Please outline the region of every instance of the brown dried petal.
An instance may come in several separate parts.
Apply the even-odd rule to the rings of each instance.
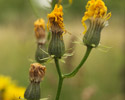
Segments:
[[[40,65],[42,64],[37,63],[33,63],[32,65],[31,63],[31,66],[29,70],[30,81],[33,82],[37,83],[41,82],[41,81],[43,78],[45,74],[45,70],[46,70],[45,66]]]

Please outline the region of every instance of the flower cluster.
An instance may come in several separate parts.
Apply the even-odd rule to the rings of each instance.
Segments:
[[[36,63],[31,64],[29,71],[30,82],[24,94],[25,99],[30,100],[40,100],[40,84],[45,74],[46,68],[46,67],[42,65],[46,63],[49,58],[54,58],[57,70],[59,77],[59,84],[56,100],[59,100],[59,97],[63,80],[65,78],[73,77],[79,70],[85,62],[89,55],[92,49],[93,48],[97,47],[100,41],[100,37],[102,29],[106,26],[106,24],[107,20],[111,17],[111,13],[107,13],[107,8],[102,0],[89,0],[86,6],[86,10],[82,19],[82,23],[85,29],[84,33],[86,33],[83,37],[83,42],[87,47],[87,49],[84,57],[81,61],[80,63],[71,73],[63,75],[59,67],[59,59],[60,59],[65,56],[64,55],[66,51],[65,50],[65,45],[63,39],[63,33],[67,32],[65,31],[63,20],[64,22],[63,15],[63,6],[61,5],[61,1],[63,0],[53,0],[52,5],[53,11],[47,16],[48,20],[47,26],[49,33],[48,31],[48,36],[46,40],[45,27],[45,23],[43,19],[39,19],[35,21],[34,25],[35,29],[35,34],[37,41],[37,47],[35,57]],[[88,30],[87,27],[85,23],[86,19],[90,21],[90,23]],[[69,0],[70,3],[72,3],[72,0]],[[47,42],[45,41],[48,40]],[[48,43],[49,40],[49,45]]]
[[[19,100],[19,97],[22,97],[23,99],[24,95],[23,97],[25,89],[26,88],[22,87],[17,86],[15,82],[10,79],[12,78],[8,77],[5,77],[7,76],[0,75],[0,100]]]

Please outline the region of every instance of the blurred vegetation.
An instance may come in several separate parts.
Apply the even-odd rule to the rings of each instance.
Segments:
[[[125,73],[123,70],[125,66],[124,61],[125,42],[124,37],[125,29],[124,31],[125,23],[125,8],[123,4],[125,4],[125,0],[104,0],[109,9],[112,13],[112,17],[109,21],[109,26],[103,29],[102,34],[101,43],[108,46],[113,47],[107,52],[102,52],[95,48],[90,55],[89,59],[87,61],[84,66],[76,76],[70,80],[65,80],[60,100],[91,100],[123,100],[123,88],[125,80],[122,73]],[[28,86],[28,72],[30,65],[34,59],[35,49],[36,51],[36,45],[34,35],[34,30],[33,23],[37,18],[34,13],[29,3],[29,0],[0,0],[0,74],[7,75],[12,77],[12,79],[17,80],[20,86]],[[84,13],[87,0],[74,0],[73,4],[69,7],[65,6],[64,11],[64,20],[65,26],[68,31],[72,33],[72,35],[67,34],[64,36],[67,49],[72,43],[71,39],[74,37],[78,40],[77,37],[82,38],[81,34],[84,29],[81,23],[81,19]],[[46,97],[50,95],[51,98],[54,98],[56,92],[57,86],[57,75],[56,70],[53,63],[51,64],[47,64],[47,69],[46,76],[44,80],[41,85],[42,87],[42,97]],[[62,63],[62,68],[63,72],[68,72],[72,70],[74,66],[78,64],[81,59],[83,54],[85,51],[85,47],[79,44],[75,44],[75,53],[73,59],[67,60],[73,67],[67,66],[70,68],[65,67],[67,63],[65,64]],[[47,15],[51,10],[38,6],[33,0],[33,6],[34,6],[41,17],[46,18],[47,23]],[[62,2],[66,5],[67,1]],[[92,97],[89,99],[85,99],[90,97],[88,96]]]
[[[11,21],[18,18],[19,17],[24,18],[28,19],[26,18],[32,15],[33,17],[33,12],[29,3],[30,0],[18,0],[19,1],[15,0],[0,0],[0,14],[1,12],[0,19],[0,23],[8,22],[8,20],[12,20]],[[85,10],[85,6],[88,0],[73,0],[73,2],[71,6],[66,6],[68,2],[68,0],[62,0],[64,5],[64,7],[65,7],[67,8],[63,10],[67,12],[65,13],[68,14],[66,13],[71,14],[75,16],[76,16],[76,15],[81,17],[82,16],[83,16]],[[125,8],[124,6],[125,0],[104,0],[110,12],[111,10],[112,14],[118,14],[123,15],[124,13]],[[35,0],[31,0],[33,3],[33,7],[34,5],[38,11],[37,12],[42,16],[47,16],[43,14],[42,15],[41,10],[46,13],[46,9],[42,10],[42,7],[36,7],[39,5],[35,2],[34,2]],[[35,1],[39,1],[37,0]]]

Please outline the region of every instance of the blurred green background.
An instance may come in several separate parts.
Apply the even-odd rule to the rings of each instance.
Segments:
[[[125,53],[124,55],[125,49],[125,41],[124,37],[125,31],[125,8],[123,4],[125,4],[125,0],[104,0],[108,8],[108,12],[112,11],[112,16],[109,20],[109,26],[104,28],[102,32],[101,40],[101,44],[112,48],[105,52],[98,48],[93,50],[89,57],[84,66],[74,78],[64,80],[64,83],[62,91],[60,100],[123,100],[125,85]],[[13,80],[17,80],[18,84],[25,87],[29,84],[28,75],[28,71],[32,60],[34,60],[34,56],[36,48],[36,40],[34,36],[34,28],[33,24],[37,17],[35,16],[34,9],[38,15],[45,19],[47,24],[47,13],[50,13],[51,9],[47,8],[44,4],[48,5],[42,0],[32,0],[32,7],[28,0],[0,0],[0,74],[4,75],[11,76]],[[63,0],[64,8],[64,18],[65,28],[68,32],[72,33],[71,35],[67,34],[64,35],[65,44],[67,49],[75,46],[74,52],[75,50],[74,56],[67,59],[65,64],[61,62],[63,73],[69,72],[79,63],[81,59],[84,54],[86,47],[82,45],[78,44],[72,44],[73,40],[77,40],[82,39],[82,32],[85,30],[81,23],[81,19],[84,14],[86,4],[87,0],[73,0],[73,4],[70,6],[67,4],[69,0]],[[45,65],[47,68],[46,75],[41,85],[42,91],[42,97],[46,97],[50,96],[51,100],[54,100],[57,88],[58,78],[54,63]]]

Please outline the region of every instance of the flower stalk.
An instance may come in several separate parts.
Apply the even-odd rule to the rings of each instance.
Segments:
[[[63,79],[63,77],[60,67],[59,63],[59,59],[58,58],[54,58],[55,63],[58,74],[59,78],[58,88],[56,96],[56,100],[59,100],[60,95],[62,87],[64,77]]]
[[[92,49],[92,47],[91,46],[87,46],[87,49],[85,55],[78,66],[70,73],[66,74],[63,75],[60,69],[59,60],[63,55],[65,50],[65,46],[63,41],[63,37],[62,35],[65,29],[64,28],[63,19],[62,14],[63,16],[62,7],[61,5],[57,5],[56,3],[54,10],[49,14],[48,15],[48,28],[52,34],[52,38],[49,45],[48,51],[50,55],[54,55],[54,59],[55,63],[59,78],[58,87],[57,91],[56,98],[55,100],[59,100],[62,87],[63,83],[63,80],[66,78],[70,78],[76,75],[76,74],[85,62],[87,59]]]
[[[92,49],[93,48],[88,46],[85,54],[78,66],[70,73],[66,74],[63,75],[63,78],[69,78],[74,77],[83,65],[89,56],[90,53]]]
[[[59,79],[58,87],[57,91],[56,98],[55,100],[59,100],[60,95],[63,83],[64,79],[66,78],[70,78],[75,76],[83,65],[89,56],[90,53],[92,49],[92,47],[87,47],[86,53],[85,54],[79,65],[70,73],[66,74],[62,74],[61,69],[60,71],[59,59],[58,58],[54,58],[55,64],[56,64],[56,68],[58,73]]]
[[[85,34],[83,38],[83,41],[87,48],[86,52],[83,58],[76,68],[70,73],[66,74],[62,74],[59,67],[59,63],[57,58],[55,58],[55,62],[57,70],[59,77],[58,89],[57,91],[56,100],[59,100],[60,95],[63,82],[64,79],[66,78],[70,78],[75,76],[85,62],[89,56],[90,52],[91,54],[92,48],[93,48],[97,47],[100,41],[101,30],[107,25],[107,20],[111,17],[111,13],[108,13],[107,15],[107,8],[102,0],[89,0],[86,7],[86,11],[82,19],[82,23],[85,28],[84,34]],[[87,27],[85,23],[85,22],[88,18],[90,21],[90,26],[87,31]]]

